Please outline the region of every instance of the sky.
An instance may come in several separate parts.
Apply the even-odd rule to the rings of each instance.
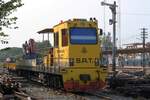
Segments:
[[[17,23],[16,25],[20,28],[15,30],[11,29],[7,29],[3,30],[8,34],[9,34],[9,37],[5,38],[9,41],[9,44],[1,44],[0,42],[0,49],[6,47],[21,47],[23,43],[31,38],[35,39],[37,41],[42,41],[42,36],[36,32],[45,28],[50,28],[57,24],[62,20],[66,20],[76,18],[84,18],[89,19],[90,17],[94,17],[98,20],[99,28],[105,29],[105,33],[110,32],[112,32],[112,27],[109,23],[109,19],[111,19],[111,12],[109,8],[110,7],[106,7],[100,5],[103,0],[22,0],[24,4],[24,6],[23,6],[16,11],[13,15],[18,17]],[[143,41],[139,39],[136,38],[140,38],[140,32],[142,31],[139,29],[145,27],[149,29],[147,33],[150,33],[150,0],[116,0],[117,2],[120,1],[119,7],[117,7],[117,39],[117,44],[120,46],[127,43],[139,42]],[[104,0],[109,3],[113,3],[113,0]],[[50,40],[53,41],[51,35]],[[150,41],[150,38],[148,38],[147,41]],[[4,39],[1,36],[0,39]]]

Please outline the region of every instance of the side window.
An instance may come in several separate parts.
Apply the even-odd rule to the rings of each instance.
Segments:
[[[62,36],[62,46],[67,46],[68,44],[68,34],[67,29],[63,29],[61,30]]]
[[[58,32],[56,33],[54,33],[54,47],[58,47],[59,43],[58,39],[59,41],[58,36]]]

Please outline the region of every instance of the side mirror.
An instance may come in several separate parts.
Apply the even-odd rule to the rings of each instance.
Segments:
[[[100,29],[100,35],[103,35],[103,31],[104,30]]]

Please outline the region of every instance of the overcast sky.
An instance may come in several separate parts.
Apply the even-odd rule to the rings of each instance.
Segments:
[[[1,44],[0,48],[9,47],[21,47],[23,42],[31,38],[35,39],[36,41],[40,41],[42,40],[42,36],[36,33],[38,31],[42,29],[52,27],[57,24],[62,20],[66,20],[74,18],[85,18],[89,19],[90,17],[94,17],[98,19],[98,21],[99,27],[104,29],[104,24],[105,22],[105,27],[106,33],[108,32],[112,32],[112,26],[109,25],[108,21],[111,17],[111,13],[108,7],[105,7],[105,16],[104,15],[104,7],[100,5],[103,0],[24,0],[23,1],[24,5],[15,12],[15,14],[19,19],[18,18],[17,24],[19,27],[19,29],[15,30],[6,29],[5,31],[10,35],[7,39],[9,40],[9,44],[7,45]],[[120,0],[120,13],[121,11],[120,17],[121,21],[117,28],[121,29],[120,34],[118,30],[117,33],[118,42],[122,44],[134,42],[139,42],[141,41],[135,38],[140,38],[140,28],[145,27],[149,29],[148,31],[150,34],[150,0]],[[106,1],[112,4],[113,0],[104,0]],[[149,40],[150,42],[150,38],[148,38],[147,41]]]

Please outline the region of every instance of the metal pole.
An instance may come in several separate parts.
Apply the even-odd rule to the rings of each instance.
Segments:
[[[112,12],[112,21],[111,19],[113,26],[113,42],[112,55],[112,64],[113,62],[112,71],[114,72],[113,76],[115,77],[116,65],[116,57],[115,59],[116,55],[116,10],[117,4],[116,6],[116,1],[114,1],[114,4],[104,3],[106,2],[101,2],[101,5],[104,6],[104,5],[109,6],[109,7]]]
[[[116,70],[116,58],[115,60],[116,54],[116,2],[114,0],[114,6],[112,8],[112,12],[113,26],[113,46],[112,50],[113,62],[113,72],[117,71]]]
[[[48,46],[50,46],[49,43],[50,45],[49,36],[49,32],[48,35]]]
[[[144,48],[143,53],[143,69],[145,66],[145,28],[143,28],[143,50]]]
[[[146,32],[147,28],[141,28],[142,32],[141,31],[142,35],[141,33],[142,37],[143,42],[142,40],[143,48],[143,58],[142,60],[143,64],[142,62],[143,70],[144,74],[145,72],[145,39],[148,37],[145,37],[149,34],[145,34],[148,32]]]
[[[44,43],[44,32],[43,35],[43,40],[42,40]]]
[[[106,25],[105,21],[106,17],[105,19],[106,15],[105,10],[106,12],[105,7],[104,5],[104,19],[103,17],[104,23],[104,33],[106,32],[106,28],[105,24]],[[106,0],[103,1],[106,2]]]

